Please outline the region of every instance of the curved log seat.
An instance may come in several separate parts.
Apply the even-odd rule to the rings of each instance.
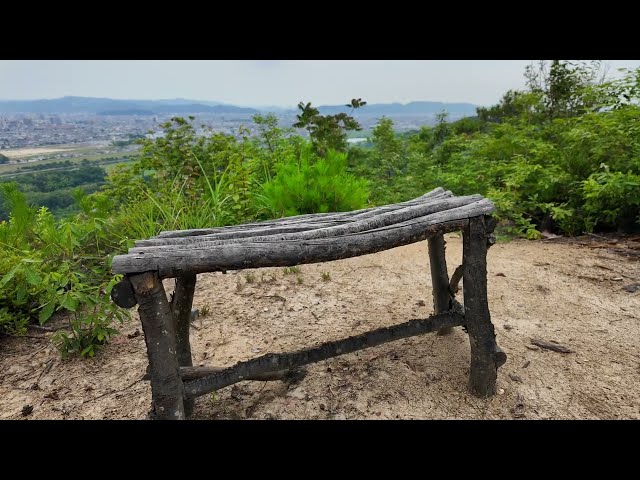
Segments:
[[[114,273],[131,274],[157,270],[161,278],[174,277],[187,273],[199,273],[262,267],[291,266],[300,264],[324,262],[368,254],[424,240],[435,235],[462,229],[466,219],[491,213],[495,210],[493,203],[479,195],[455,196],[449,191],[439,188],[408,202],[348,212],[303,215],[275,220],[218,228],[163,232],[155,237],[138,241],[128,254],[114,257],[112,267]]]

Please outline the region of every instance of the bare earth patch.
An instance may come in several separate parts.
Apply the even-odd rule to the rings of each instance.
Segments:
[[[489,304],[499,344],[509,357],[498,373],[498,395],[485,401],[468,394],[469,341],[460,327],[444,338],[431,334],[395,342],[307,366],[307,376],[293,386],[278,382],[244,382],[196,400],[195,417],[201,419],[236,418],[277,419],[431,419],[449,418],[526,419],[640,418],[640,291],[632,286],[640,282],[638,255],[623,256],[614,246],[598,248],[577,243],[516,241],[492,246],[488,259]],[[266,353],[288,351],[429,315],[432,305],[426,241],[379,253],[330,263],[301,266],[301,273],[284,275],[282,268],[199,275],[194,306],[210,313],[198,319],[191,330],[194,364],[226,366]],[[150,409],[150,387],[142,378],[147,365],[143,335],[136,314],[117,337],[93,359],[62,361],[47,339],[7,338],[0,340],[0,418],[59,419],[142,419]],[[450,275],[461,259],[461,239],[454,233],[446,237]],[[531,344],[532,339],[560,344],[574,353],[556,352]],[[174,281],[166,281],[170,291]]]

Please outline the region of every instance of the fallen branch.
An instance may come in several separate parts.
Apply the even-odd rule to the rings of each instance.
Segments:
[[[531,339],[531,344],[538,346],[538,347],[554,351],[561,353],[573,353],[573,350],[558,344],[544,341],[537,339]]]

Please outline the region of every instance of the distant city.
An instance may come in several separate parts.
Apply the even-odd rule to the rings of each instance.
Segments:
[[[175,116],[194,115],[196,127],[205,126],[215,131],[238,136],[241,125],[252,129],[255,125],[251,117],[258,113],[270,113],[258,109],[187,100],[169,100],[147,101],[100,99],[81,97],[66,97],[53,100],[13,101],[0,101],[0,150],[56,145],[81,144],[106,144],[148,135],[158,135],[160,131],[159,125]],[[361,124],[364,132],[371,130],[383,115],[394,120],[395,129],[400,132],[419,129],[422,125],[432,125],[440,111],[447,111],[451,120],[474,115],[476,106],[464,103],[414,102],[407,104],[371,104],[352,113]],[[282,127],[290,127],[296,120],[296,110],[273,109]],[[351,110],[344,106],[320,106],[320,111],[324,114]]]

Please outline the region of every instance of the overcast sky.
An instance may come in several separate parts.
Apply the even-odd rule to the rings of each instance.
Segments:
[[[473,103],[486,106],[495,103],[506,90],[524,87],[523,72],[530,60],[464,60],[436,61],[378,60],[232,61],[144,61],[126,60],[122,61],[88,60],[0,61],[0,100],[54,98],[70,95],[130,99],[157,99],[180,98],[217,101],[244,106],[294,106],[300,101],[310,101],[315,104],[340,104],[359,96],[370,103],[405,102],[418,100]],[[640,68],[640,60],[607,60],[614,75],[618,67]]]

